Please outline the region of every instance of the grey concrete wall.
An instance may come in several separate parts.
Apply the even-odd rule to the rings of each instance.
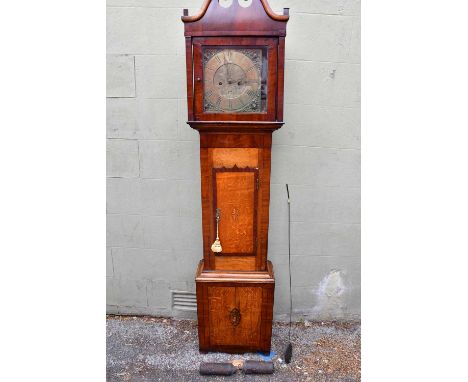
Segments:
[[[201,7],[202,0],[107,0],[107,312],[195,317],[194,313],[175,310],[171,306],[171,290],[194,291],[194,271],[202,256],[199,153],[199,135],[186,124],[186,88],[183,28],[180,17],[185,6],[193,14]],[[273,261],[277,281],[275,296],[275,318],[284,319],[288,310],[287,237],[287,208],[285,182],[290,184],[292,203],[292,256],[294,309],[296,318],[319,319],[351,319],[360,317],[360,2],[356,0],[270,0],[270,6],[279,13],[283,7],[291,7],[286,44],[285,126],[273,134],[269,247],[269,258]]]

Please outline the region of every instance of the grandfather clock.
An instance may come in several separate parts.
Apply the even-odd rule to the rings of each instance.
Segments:
[[[289,10],[285,7],[283,15],[274,14],[266,0],[205,0],[199,13],[190,17],[186,8],[182,17],[185,28],[188,113],[188,124],[200,133],[201,192],[203,237],[203,256],[196,273],[196,281],[199,347],[201,351],[224,351],[229,352],[270,351],[271,342],[274,290],[275,282],[272,263],[267,260],[272,132],[283,125],[283,94],[285,38]]]

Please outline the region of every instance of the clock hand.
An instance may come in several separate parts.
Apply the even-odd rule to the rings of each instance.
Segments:
[[[227,81],[230,82],[231,80],[230,78],[229,63],[226,58],[226,53],[224,53],[223,57],[225,68],[226,66],[226,71]]]
[[[243,84],[256,83],[258,84],[258,80],[243,80],[243,78],[241,78],[237,80],[232,81],[235,82]]]
[[[225,69],[225,78],[226,82],[229,82],[230,80],[229,76],[230,78],[229,68],[227,64],[224,65]]]

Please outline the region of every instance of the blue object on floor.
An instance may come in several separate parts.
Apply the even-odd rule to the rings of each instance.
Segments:
[[[257,354],[261,356],[261,358],[265,361],[272,361],[272,359],[275,355],[276,357],[276,352],[272,351],[269,352],[271,353],[266,353],[258,352]]]

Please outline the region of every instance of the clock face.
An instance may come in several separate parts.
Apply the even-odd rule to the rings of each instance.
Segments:
[[[266,80],[261,78],[265,76],[266,56],[261,48],[211,48],[204,50],[203,56],[204,60],[203,70],[204,84],[204,111],[216,113],[259,113],[264,111],[266,94]]]

